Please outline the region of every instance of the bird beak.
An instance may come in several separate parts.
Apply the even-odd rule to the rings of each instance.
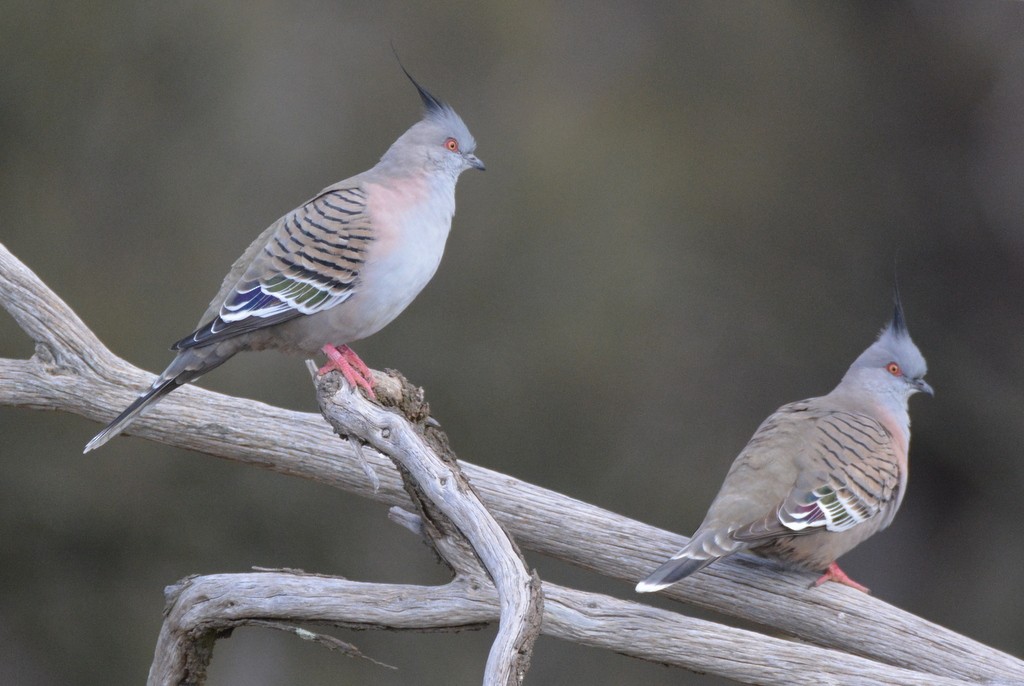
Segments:
[[[934,397],[935,393],[933,388],[927,382],[922,379],[915,379],[911,382],[912,385],[917,391],[922,392]]]
[[[464,158],[468,166],[478,170],[484,171],[486,168],[483,162],[479,158],[472,154],[466,154]]]

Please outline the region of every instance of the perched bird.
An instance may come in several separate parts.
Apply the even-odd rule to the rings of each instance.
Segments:
[[[119,434],[144,409],[178,387],[192,381],[244,350],[276,349],[307,354],[322,350],[329,358],[321,373],[337,368],[349,382],[373,394],[371,372],[347,344],[374,334],[400,314],[432,278],[439,264],[455,210],[455,183],[463,170],[486,168],[474,154],[476,142],[457,112],[422,88],[403,67],[422,99],[424,116],[393,143],[373,168],[328,187],[269,226],[236,261],[194,332],[171,346],[178,355],[152,386],[84,447],[87,453]]]
[[[836,559],[891,522],[903,498],[907,484],[910,431],[908,397],[919,392],[935,395],[924,378],[927,364],[907,331],[897,291],[893,318],[874,343],[855,360],[837,387],[827,395],[785,405],[765,420],[732,465],[705,518],[687,545],[635,587],[639,593],[661,590],[725,556],[747,550],[769,557],[793,568],[824,573],[814,585],[833,580],[868,592],[839,569]]]

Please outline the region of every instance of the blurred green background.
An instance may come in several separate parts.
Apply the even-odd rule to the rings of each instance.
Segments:
[[[355,347],[371,366],[398,368],[422,386],[461,457],[683,534],[695,529],[732,459],[767,413],[786,402],[828,392],[888,318],[895,257],[911,332],[929,361],[936,399],[914,398],[910,491],[892,527],[843,559],[846,571],[891,603],[1001,649],[1023,655],[1024,475],[1024,298],[1024,4],[1009,2],[279,2],[6,2],[0,8],[0,240],[56,290],[116,353],[156,373],[172,359],[167,346],[190,330],[233,260],[267,224],[328,184],[368,168],[419,115],[419,100],[391,55],[391,40],[416,78],[465,117],[489,171],[464,174],[446,257],[433,283],[392,326]],[[386,507],[318,486],[125,437],[84,458],[80,449],[100,427],[74,416],[0,407],[0,673],[6,683],[28,685],[142,683],[161,623],[162,588],[185,575],[281,565],[364,580],[433,583],[446,578],[426,548],[386,520]],[[339,656],[288,636],[250,628],[217,645],[209,684],[478,684],[492,632],[446,635],[338,632],[399,672]],[[542,638],[528,684],[716,684],[720,681]],[[314,412],[314,392],[300,359],[265,353],[240,356],[203,380],[205,387]],[[634,598],[629,584],[606,581],[534,555],[530,559],[549,580]],[[0,314],[0,356],[27,357],[33,348],[6,314]]]

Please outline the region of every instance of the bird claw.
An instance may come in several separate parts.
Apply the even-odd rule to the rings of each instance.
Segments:
[[[865,593],[870,594],[870,589],[855,581],[839,568],[838,564],[834,562],[829,565],[824,574],[815,581],[811,588],[817,587],[828,581],[833,581],[850,587]]]
[[[332,371],[338,371],[342,374],[349,384],[356,388],[363,388],[370,399],[376,400],[372,371],[356,354],[352,349],[345,345],[338,348],[328,343],[322,349],[329,361],[317,371],[322,375]]]

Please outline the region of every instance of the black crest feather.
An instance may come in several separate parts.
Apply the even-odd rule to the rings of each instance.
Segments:
[[[892,320],[890,324],[890,328],[895,334],[902,335],[908,335],[898,284],[894,276],[893,294],[894,310]]]
[[[427,112],[439,112],[445,109],[445,104],[436,98],[418,83],[404,66],[401,61],[396,50],[392,44],[392,50],[401,69],[407,77],[416,88]]]

